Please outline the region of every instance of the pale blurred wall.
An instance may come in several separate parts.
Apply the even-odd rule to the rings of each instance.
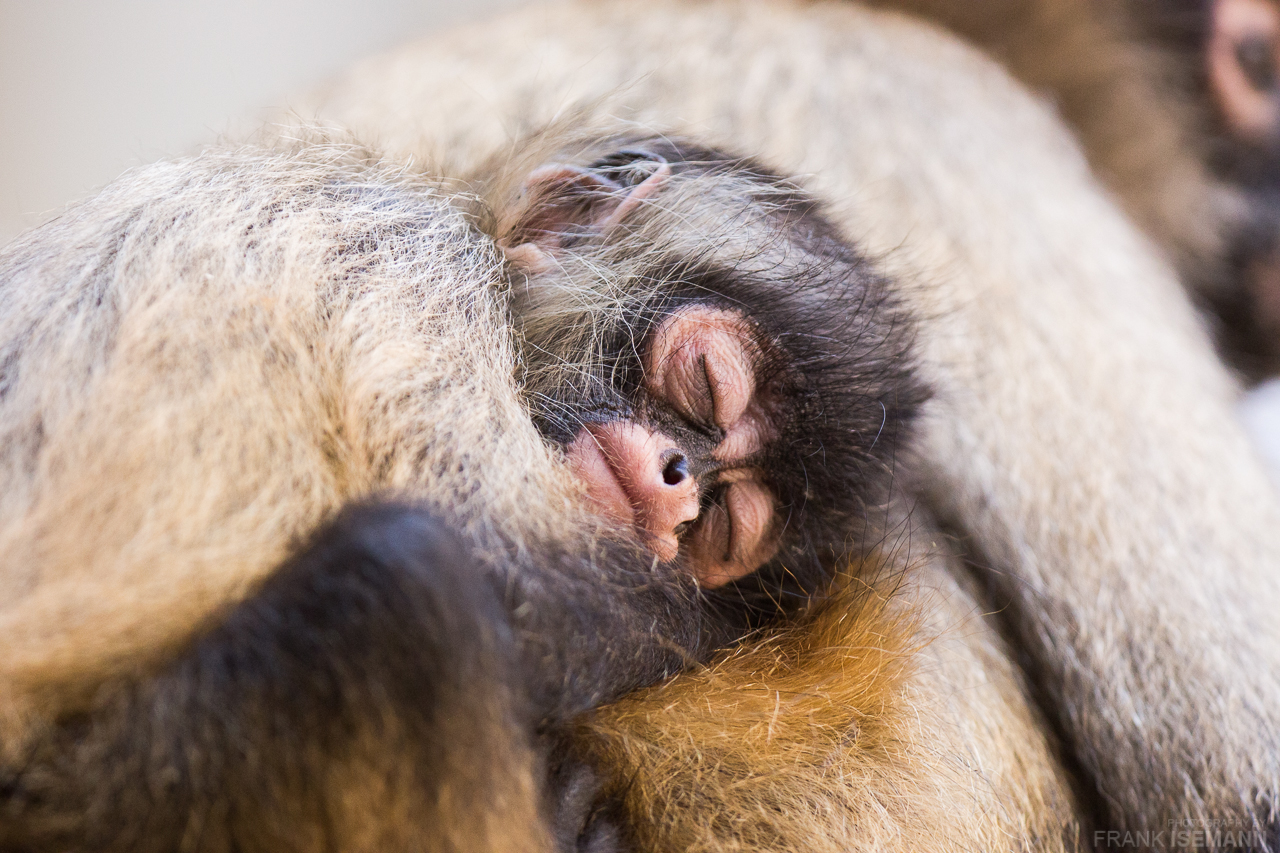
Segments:
[[[128,167],[193,150],[223,134],[247,129],[353,60],[447,24],[483,16],[521,0],[121,0],[0,0],[0,243],[111,180]]]

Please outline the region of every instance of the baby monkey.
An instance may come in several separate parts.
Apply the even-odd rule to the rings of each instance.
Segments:
[[[771,566],[749,586],[774,603],[815,590],[836,560],[850,558],[884,529],[895,456],[924,396],[908,356],[911,328],[883,282],[822,216],[815,201],[790,182],[752,162],[683,141],[652,137],[581,143],[548,153],[532,146],[547,165],[534,168],[497,207],[510,212],[495,231],[515,270],[511,305],[526,365],[524,386],[539,429],[563,446],[593,505],[609,518],[631,527],[659,560],[677,560],[706,589],[716,589]]]
[[[804,192],[750,162],[665,138],[592,138],[555,132],[535,140],[480,181],[491,215],[467,216],[474,200],[361,152],[330,146],[219,151],[138,171],[0,253],[0,420],[0,471],[10,472],[0,512],[0,848],[29,850],[546,849],[610,835],[604,815],[565,745],[578,715],[676,672],[774,615],[799,606],[877,535],[892,503],[894,456],[924,395],[908,357],[911,328],[883,280],[837,235]]]

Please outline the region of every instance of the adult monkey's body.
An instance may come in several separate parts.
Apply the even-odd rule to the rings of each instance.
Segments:
[[[779,611],[792,611],[863,552],[893,498],[894,458],[923,396],[908,353],[913,325],[881,278],[797,187],[747,162],[687,142],[560,131],[533,142],[492,180],[490,207],[344,145],[222,150],[141,170],[0,251],[0,289],[11,309],[0,324],[0,447],[9,485],[0,519],[5,594],[0,737],[0,849],[254,850],[290,847],[535,850],[552,846],[545,793],[561,838],[606,837],[609,821],[576,827],[594,804],[580,766],[558,760],[556,789],[544,791],[549,757],[576,715],[668,675]],[[898,620],[871,607],[859,624],[899,639]],[[611,306],[579,301],[584,279],[613,285]],[[413,503],[339,512],[342,506],[381,498]],[[820,310],[830,303],[860,306],[854,315]]]
[[[1094,171],[1115,192],[1128,214],[1173,260],[1194,300],[1213,320],[1220,349],[1228,363],[1253,379],[1280,372],[1280,214],[1280,5],[1273,0],[1121,0],[1110,4],[1079,0],[997,0],[957,3],[946,0],[868,0],[868,5],[909,12],[944,25],[1002,62],[1018,80],[1049,99],[1075,132]]]
[[[835,4],[568,5],[533,10],[368,63],[330,93],[320,112],[404,154],[470,164],[575,102],[628,121],[697,132],[758,154],[775,167],[812,175],[811,187],[836,203],[845,233],[902,279],[928,282],[909,294],[922,317],[926,371],[939,392],[924,451],[933,475],[927,489],[944,520],[965,536],[1002,608],[1000,621],[1030,668],[1044,706],[1101,805],[1100,827],[1157,832],[1173,821],[1262,831],[1273,848],[1279,789],[1280,645],[1271,615],[1280,601],[1280,506],[1230,413],[1236,387],[1217,361],[1170,268],[1102,197],[1072,143],[1046,112],[983,59],[915,24]],[[648,764],[623,765],[639,823],[673,845],[711,837],[726,848],[777,833],[773,846],[814,847],[817,823],[785,809],[764,819],[768,800],[805,799],[822,816],[825,771],[798,771],[763,800],[734,798],[750,760],[775,768],[736,739],[735,718],[689,723],[678,684],[659,696],[646,734],[679,755],[687,722],[701,763],[689,777],[646,776]],[[697,705],[700,686],[691,680],[683,687],[688,709]],[[850,814],[833,806],[836,825]],[[744,818],[713,824],[720,813]]]
[[[911,13],[945,26],[1000,61],[1021,82],[1048,99],[1074,131],[1094,172],[1116,193],[1123,208],[1173,260],[1194,300],[1213,321],[1220,349],[1229,364],[1253,380],[1280,372],[1280,69],[1280,5],[1274,0],[1124,0],[1103,4],[1088,0],[978,0],[961,4],[945,0],[868,0],[868,5]]]
[[[786,741],[796,769],[841,748],[841,788],[821,788],[841,818],[816,825],[801,807],[785,812],[838,847],[850,843],[841,822],[856,818],[859,844],[926,833],[963,814],[944,842],[987,848],[1035,837],[1061,843],[1075,832],[1072,800],[1003,647],[977,619],[971,598],[911,541],[862,567],[857,550],[885,503],[899,438],[922,396],[906,351],[912,326],[880,278],[796,188],[749,163],[667,140],[589,135],[540,153],[523,146],[510,182],[491,187],[496,243],[474,228],[439,185],[342,146],[228,150],[142,170],[0,252],[0,286],[13,309],[2,324],[5,556],[0,848],[26,850],[523,849],[611,849],[616,813],[578,761],[611,742],[590,736],[559,750],[576,714],[656,679],[841,569],[843,583],[806,634],[752,651],[744,660],[783,672],[772,656],[800,655],[844,676],[805,713],[741,734],[740,745]],[[636,546],[669,538],[671,524],[619,437],[650,428],[676,443],[708,501],[680,537],[680,559],[660,567]],[[597,435],[613,477],[580,476],[591,496],[615,478],[636,511],[640,543],[610,538],[582,511],[525,404],[575,464],[581,430]],[[354,499],[391,494],[418,504],[345,513],[281,565],[289,543]],[[671,573],[682,568],[710,587],[755,570],[760,587],[731,586],[722,598],[694,597]],[[799,836],[767,822],[751,835],[760,844]],[[786,525],[749,510],[764,489]],[[516,360],[506,293],[527,352]],[[773,693],[751,697],[733,680],[735,700],[776,704]],[[607,304],[587,293],[598,282],[616,285]],[[778,764],[773,750],[750,750],[751,761]],[[732,821],[731,808],[694,812]],[[902,562],[922,562],[901,585]]]
[[[506,150],[506,115],[537,124],[566,103],[565,78],[604,98],[620,83],[663,128],[679,122],[766,155],[778,166],[817,172],[816,186],[842,202],[844,227],[905,281],[927,316],[925,363],[939,390],[927,454],[939,480],[928,484],[946,518],[1016,584],[1004,617],[1077,760],[1110,798],[1115,824],[1158,832],[1168,819],[1266,820],[1274,786],[1268,615],[1276,602],[1269,528],[1276,506],[1226,415],[1230,390],[1168,273],[1100,195],[1061,131],[997,72],[962,49],[910,25],[838,7],[652,7],[586,7],[514,19],[503,32],[511,53],[493,51],[493,31],[440,48],[441,66],[410,59],[404,72],[426,87],[418,99],[374,69],[372,90],[351,90],[365,131],[414,154],[433,146],[421,128],[396,129],[387,106],[447,139],[457,161]],[[837,599],[802,629],[615,708],[584,730],[581,742],[620,781],[632,831],[660,847],[811,849],[1076,847],[1075,810],[1009,661],[1015,656],[974,613],[970,595],[937,563],[926,564],[882,619],[873,607],[846,614]],[[81,745],[75,719],[26,772],[2,780],[10,829],[64,850],[80,819],[111,837],[131,804],[132,828],[177,816],[141,840],[232,844],[181,813],[148,810],[186,758],[224,758],[186,777],[217,781],[200,816],[227,817],[242,847],[277,841],[352,847],[423,843],[472,849],[535,848],[545,842],[527,775],[487,793],[516,798],[525,808],[499,811],[481,796],[455,811],[412,783],[432,756],[402,751],[375,691],[351,693],[356,735],[320,701],[289,717],[292,682],[267,679],[261,703],[153,703],[149,681],[134,695],[177,733],[176,747],[144,729],[125,756],[138,763],[158,754],[158,772],[142,787],[134,765]],[[193,718],[165,712],[193,707],[213,731],[291,724],[303,743],[345,747],[276,753],[186,750]],[[78,655],[30,642],[37,701],[74,680],[57,667],[101,666],[104,636],[84,627]],[[464,792],[528,764],[434,740],[466,769]],[[303,661],[381,675],[384,667],[432,665],[429,644],[393,660],[341,656],[331,644]],[[509,402],[511,364],[464,335],[468,369]],[[475,492],[485,516],[507,516],[501,468],[490,489]],[[215,690],[256,680],[253,666],[235,666],[219,680],[219,654],[208,659]],[[234,261],[269,244],[230,217]],[[134,704],[106,708],[95,723],[129,734]],[[150,637],[123,634],[126,667],[157,651]],[[515,446],[549,464],[526,423]],[[336,238],[358,255],[382,244],[365,233],[346,239]],[[913,635],[900,630],[914,605],[932,619]],[[375,322],[409,319],[406,352],[421,344],[409,309]],[[557,59],[529,47],[536,33],[564,49]],[[290,246],[289,222],[265,215],[274,237]],[[17,607],[26,628],[65,630]],[[482,62],[460,66],[448,57],[473,47]],[[1221,728],[1188,707],[1221,707]],[[291,191],[261,208],[269,214],[298,200]],[[942,635],[904,663],[898,650]],[[1148,504],[1153,493],[1178,502],[1168,514]],[[1234,592],[1227,571],[1249,574],[1247,591]],[[305,594],[282,603],[290,615],[313,603]],[[401,245],[393,253],[414,269],[423,259]],[[129,464],[88,447],[92,464]],[[771,84],[770,64],[791,73],[784,86]],[[339,649],[370,647],[338,631]],[[268,592],[290,591],[294,566]],[[257,791],[303,794],[277,803]],[[65,388],[54,382],[28,386],[41,394]],[[341,582],[316,590],[345,598]],[[357,263],[353,279],[381,268]],[[214,195],[235,205],[245,191]],[[752,102],[735,105],[745,81]],[[153,683],[162,699],[171,673]]]

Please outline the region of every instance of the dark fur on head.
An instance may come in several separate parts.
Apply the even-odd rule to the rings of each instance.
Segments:
[[[253,850],[295,846],[340,849],[547,850],[560,828],[590,821],[572,813],[593,778],[562,747],[578,715],[687,668],[779,608],[785,578],[810,595],[855,551],[848,523],[886,505],[895,445],[922,396],[906,356],[910,329],[878,280],[789,183],[702,148],[652,145],[678,169],[661,196],[607,233],[566,238],[559,267],[507,288],[493,243],[468,224],[450,195],[369,155],[322,146],[217,152],[140,171],[22,243],[39,264],[14,251],[0,277],[30,301],[65,291],[76,322],[55,322],[51,308],[29,308],[23,318],[50,326],[48,346],[78,353],[128,401],[118,422],[159,413],[170,446],[152,441],[131,476],[115,478],[106,520],[97,559],[116,560],[126,600],[163,566],[174,590],[222,579],[230,591],[190,621],[168,610],[164,645],[139,640],[136,622],[108,623],[80,643],[74,678],[47,667],[36,674],[31,731],[6,737],[0,768],[0,850]],[[782,443],[794,457],[771,460],[795,535],[762,579],[708,597],[681,571],[583,511],[547,443],[559,419],[588,419],[626,402],[638,382],[638,358],[650,325],[687,302],[733,307],[755,324],[764,358],[757,374],[788,402]],[[242,541],[267,543],[293,556],[259,566],[233,550],[211,569],[198,563],[228,524],[218,516],[181,519],[196,536],[186,547],[157,538],[154,556],[135,556],[136,528],[115,529],[131,513],[164,516],[147,489],[154,480],[196,502],[232,477]],[[88,411],[74,446],[104,464],[138,435],[109,418],[79,373],[57,370],[30,339],[14,336],[16,387],[50,389]],[[125,244],[140,222],[160,222],[128,263],[97,267],[100,243]],[[314,478],[333,482],[298,544],[268,525],[279,517],[299,526]],[[285,485],[265,487],[220,460],[257,449]],[[625,183],[612,140],[586,160]],[[97,362],[75,341],[82,327],[113,343]],[[3,411],[17,424],[46,411],[14,394]],[[146,343],[136,363],[121,358],[123,328]],[[93,668],[87,658],[108,637],[125,650]],[[540,437],[514,386],[523,365],[527,400],[545,429]],[[34,521],[12,514],[11,535],[35,536]],[[30,474],[56,500],[62,481]],[[615,287],[616,301],[600,311],[602,282]],[[60,274],[66,265],[95,272],[84,281]],[[70,646],[70,628],[39,624]],[[175,321],[149,323],[161,305]],[[14,463],[38,470],[15,446]],[[583,310],[554,310],[583,298]],[[81,548],[79,529],[63,543]]]
[[[537,424],[550,439],[566,443],[586,420],[626,416],[642,387],[642,352],[653,326],[683,306],[706,305],[742,312],[753,324],[759,356],[759,382],[776,388],[787,409],[781,413],[781,435],[762,464],[787,520],[782,549],[765,568],[710,597],[721,612],[744,614],[746,627],[795,606],[825,586],[835,568],[863,555],[883,534],[894,471],[926,392],[912,369],[912,324],[886,282],[835,230],[816,201],[795,184],[751,160],[675,138],[638,136],[589,140],[541,156],[593,172],[627,190],[662,163],[672,171],[663,187],[610,229],[572,233],[552,269],[513,277],[512,306],[526,362],[524,387]]]

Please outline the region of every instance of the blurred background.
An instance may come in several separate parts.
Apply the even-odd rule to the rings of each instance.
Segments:
[[[129,167],[195,150],[222,135],[248,131],[357,59],[450,24],[481,18],[528,0],[0,0],[0,244],[105,184]],[[1242,417],[1276,470],[1280,473],[1280,380],[1246,397]]]
[[[246,130],[356,59],[446,25],[485,16],[521,0],[0,0],[0,244],[106,183],[131,166],[192,151],[226,133]]]

